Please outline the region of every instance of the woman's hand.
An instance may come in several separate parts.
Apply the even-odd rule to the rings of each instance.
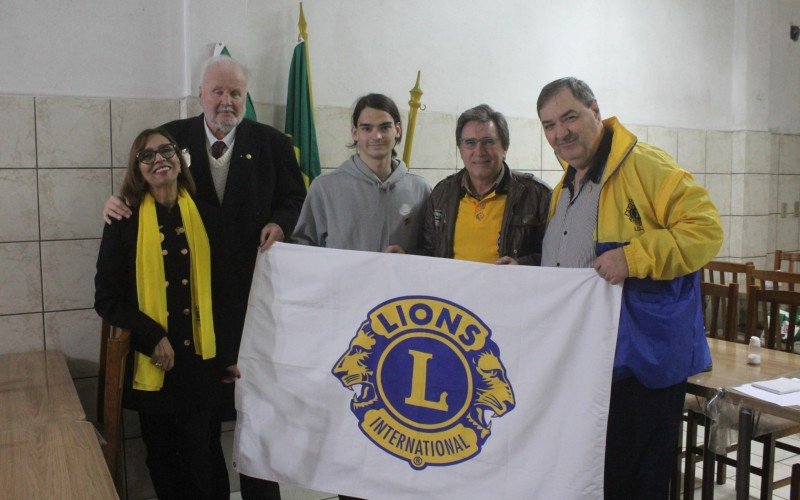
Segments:
[[[236,379],[241,378],[241,374],[236,363],[227,367],[226,370],[227,373],[222,377],[221,381],[226,384],[235,383]]]
[[[167,337],[165,335],[156,346],[150,358],[152,364],[157,367],[165,371],[170,371],[174,366],[174,360],[175,358],[174,351]]]

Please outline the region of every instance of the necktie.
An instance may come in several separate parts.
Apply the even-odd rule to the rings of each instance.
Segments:
[[[212,156],[216,159],[220,158],[223,155],[227,148],[227,145],[222,141],[217,141],[211,146]]]

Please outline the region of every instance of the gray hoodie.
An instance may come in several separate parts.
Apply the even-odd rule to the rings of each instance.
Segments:
[[[295,243],[341,249],[371,251],[383,251],[388,245],[400,245],[408,254],[416,251],[420,228],[427,199],[432,189],[423,177],[410,173],[401,160],[393,159],[393,171],[387,180],[382,182],[357,155],[353,155],[333,172],[316,178],[311,185],[301,211],[293,236]]]

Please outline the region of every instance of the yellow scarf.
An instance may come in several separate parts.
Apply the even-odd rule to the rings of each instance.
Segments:
[[[188,194],[181,188],[177,201],[190,251],[190,272],[193,336],[196,354],[201,355],[204,360],[215,358],[216,348],[211,296],[210,253],[208,237],[196,205]],[[164,263],[161,246],[161,235],[159,231],[154,198],[148,192],[140,205],[136,260],[136,280],[139,309],[167,330],[167,306]],[[149,356],[136,351],[134,366],[134,389],[149,391],[159,391],[163,385],[165,371],[151,363]]]

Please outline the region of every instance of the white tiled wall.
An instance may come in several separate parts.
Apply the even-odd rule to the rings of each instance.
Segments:
[[[111,193],[119,190],[133,137],[142,129],[201,112],[196,97],[179,100],[146,100],[0,95],[0,254],[0,353],[56,348],[65,352],[85,406],[93,409],[98,354],[99,322],[92,308],[96,256],[102,231],[101,206]],[[718,258],[739,261],[753,260],[761,268],[771,262],[774,249],[800,250],[800,215],[795,213],[795,204],[800,204],[800,137],[747,131],[726,132],[660,127],[632,124],[627,127],[642,140],[657,145],[672,155],[706,187],[719,210],[726,237]],[[433,184],[462,167],[453,136],[457,115],[419,111],[411,167]],[[558,182],[563,172],[534,117],[508,117],[512,141],[506,158],[512,168],[532,172],[552,186]],[[316,111],[318,144],[324,172],[336,167],[353,152],[345,147],[350,141],[350,108],[320,107]],[[143,465],[143,453],[135,418],[126,417],[126,449],[129,498],[143,498],[153,494]],[[256,103],[259,120],[282,129],[285,116],[284,106]]]

